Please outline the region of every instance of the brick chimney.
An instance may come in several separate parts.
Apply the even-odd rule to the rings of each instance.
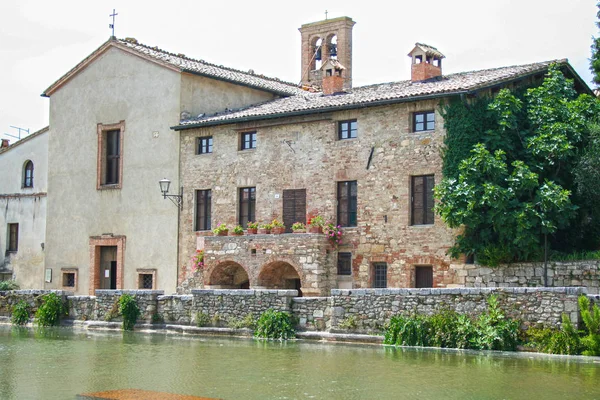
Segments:
[[[4,148],[9,147],[9,140],[7,139],[1,139],[1,143],[0,148]]]
[[[416,43],[415,46],[408,56],[412,58],[411,77],[411,82],[417,82],[431,79],[433,78],[442,76],[442,59],[446,57],[434,47],[420,43]]]
[[[322,81],[322,90],[324,95],[329,95],[337,93],[344,92],[344,77],[345,67],[341,63],[334,59],[330,59],[321,67]]]

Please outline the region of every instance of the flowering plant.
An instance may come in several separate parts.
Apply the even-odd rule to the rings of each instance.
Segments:
[[[342,232],[341,227],[342,226],[338,225],[337,226],[332,223],[328,223],[323,229],[324,232],[331,243],[335,246],[341,244],[342,238]]]
[[[191,261],[193,270],[196,271],[203,269],[204,265],[204,250],[197,250],[195,255],[193,256]]]
[[[316,216],[309,217],[308,222],[307,224],[313,226],[321,226],[321,227],[325,225],[325,221],[323,217],[319,215],[314,215]]]
[[[305,224],[301,222],[295,222],[292,226],[292,230],[296,231],[299,230],[305,230],[306,228]]]
[[[257,223],[259,222],[248,221],[247,224],[247,228],[250,229],[258,229],[259,224]]]
[[[244,232],[244,230],[242,226],[241,225],[237,225],[233,230],[233,233],[237,235],[242,235]]]
[[[285,228],[285,226],[282,222],[277,219],[274,219],[270,224],[272,228],[275,227]]]
[[[264,224],[261,224],[259,227],[262,229],[270,230],[272,227],[272,225],[268,223]]]
[[[227,227],[225,223],[222,223],[213,229],[213,233],[217,235],[220,234],[228,232],[229,229]]]

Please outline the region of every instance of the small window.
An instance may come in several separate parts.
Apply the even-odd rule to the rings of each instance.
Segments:
[[[241,150],[255,149],[256,147],[256,142],[257,138],[256,136],[256,132],[246,132],[241,134]]]
[[[432,266],[415,266],[415,288],[433,288],[433,270]]]
[[[153,290],[156,288],[156,269],[137,269],[138,281],[138,289],[142,289]]]
[[[435,115],[434,111],[429,111],[425,112],[413,113],[413,132],[429,131],[435,129]]]
[[[338,275],[351,275],[352,273],[352,254],[349,252],[339,252],[338,254],[338,258],[337,271]]]
[[[61,268],[62,282],[62,286],[64,289],[77,290],[78,270],[77,268]]]
[[[387,263],[373,263],[373,288],[387,288]]]
[[[28,160],[25,164],[24,168],[23,181],[23,188],[33,188],[33,179],[34,165],[32,161]]]
[[[256,187],[249,187],[245,188],[239,188],[239,218],[238,223],[244,228],[246,228],[249,221],[255,221],[256,219],[255,215],[256,201]]]
[[[212,153],[213,144],[213,140],[212,136],[207,136],[209,137],[201,137],[197,139],[197,147],[196,154],[207,154]]]
[[[8,224],[8,233],[9,237],[8,238],[8,244],[7,251],[10,252],[17,252],[18,250],[19,228],[19,224],[17,223],[10,223],[12,224]]]
[[[338,138],[341,140],[346,139],[357,138],[357,120],[349,120],[347,121],[340,121],[338,124]]]
[[[419,225],[434,224],[434,204],[433,191],[435,183],[434,182],[434,175],[428,175],[424,176],[413,176],[411,185],[412,189],[411,203],[411,225]]]
[[[105,165],[105,184],[108,185],[119,184],[119,173],[120,165],[119,161],[120,157],[120,130],[112,130],[107,132],[106,133]]]
[[[211,229],[211,190],[196,190],[196,218],[195,231],[206,231]]]
[[[139,279],[140,279],[140,283],[139,288],[142,289],[152,289],[153,287],[153,275],[151,274],[140,274]]]
[[[344,182],[338,182],[338,192],[337,194],[338,210],[337,216],[338,224],[343,227],[350,227],[357,226],[357,181],[346,181]]]

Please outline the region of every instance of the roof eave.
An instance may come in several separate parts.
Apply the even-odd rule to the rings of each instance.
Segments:
[[[216,77],[216,76],[189,69],[181,69],[182,72],[204,77],[225,82],[258,90],[286,97],[293,96],[290,92],[279,91],[279,90],[265,88],[257,85],[247,84],[249,83],[243,83],[235,80],[222,77]],[[297,89],[300,90],[300,88]]]

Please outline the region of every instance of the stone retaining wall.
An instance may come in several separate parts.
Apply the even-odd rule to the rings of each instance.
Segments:
[[[13,290],[11,291],[0,291],[0,316],[10,316],[12,313],[12,307],[17,304],[21,300],[25,300],[31,308],[31,315],[35,314],[41,302],[41,296],[50,293],[55,293],[62,298],[63,302],[66,302],[68,296],[74,293],[60,290]]]
[[[544,287],[544,263],[522,263],[506,265],[493,268],[472,264],[454,264],[449,268],[455,271],[455,284],[467,287]],[[589,293],[600,294],[600,260],[586,260],[584,261],[562,262],[548,262],[548,286],[563,287],[586,287]]]
[[[314,330],[321,331],[328,330],[331,326],[330,322],[331,318],[331,309],[330,305],[331,301],[331,297],[303,297],[301,298],[294,298],[292,305],[292,313],[298,320],[298,328],[305,330]]]
[[[134,297],[140,309],[141,313],[138,321],[151,321],[154,314],[157,313],[157,298],[165,292],[161,290],[95,290],[96,296],[69,296],[69,317],[78,320],[122,320],[118,314],[118,300],[122,294],[128,294]]]
[[[348,319],[354,319],[358,330],[380,330],[393,315],[414,313],[431,314],[439,310],[448,309],[467,314],[480,314],[487,310],[487,298],[494,293],[498,298],[502,309],[510,316],[521,320],[524,327],[537,324],[556,325],[560,323],[562,313],[567,313],[575,325],[579,322],[577,298],[586,291],[582,288],[562,288],[462,288],[450,289],[446,288],[434,289],[376,289],[332,290],[332,311],[331,328],[336,329]]]

